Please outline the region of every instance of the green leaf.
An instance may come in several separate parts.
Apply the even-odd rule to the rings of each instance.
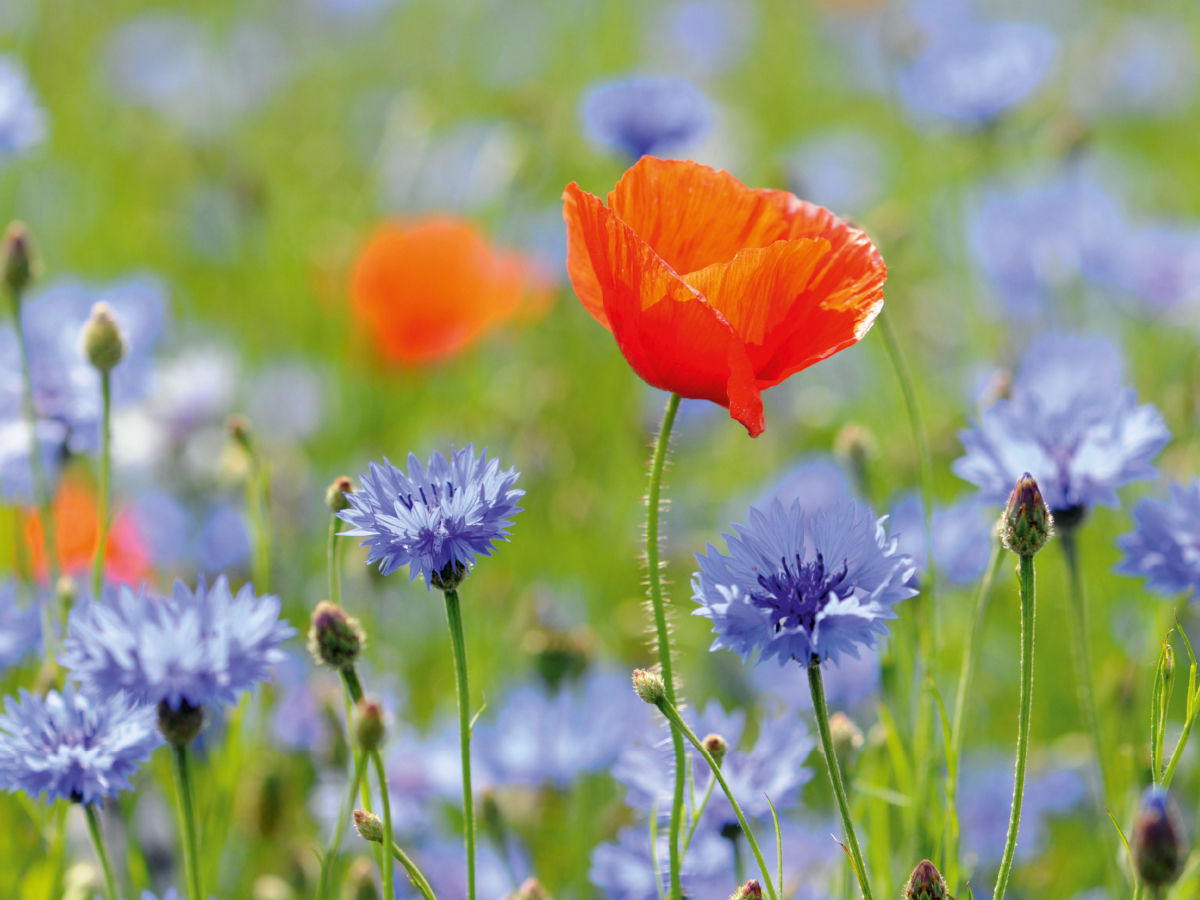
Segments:
[[[1132,856],[1128,842],[1124,833],[1111,811],[1107,806],[1105,810],[1117,831],[1119,835],[1132,864]]]
[[[773,819],[777,843],[777,878],[778,890],[782,894],[784,888],[783,863],[783,853],[780,828],[777,814],[769,795],[764,794],[770,807]]]

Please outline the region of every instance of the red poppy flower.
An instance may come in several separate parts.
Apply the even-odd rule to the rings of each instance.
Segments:
[[[571,183],[564,194],[568,241],[568,271],[576,293],[593,317],[613,333],[619,348],[635,371],[653,387],[722,404],[755,437],[765,428],[760,392],[860,340],[882,308],[886,266],[866,234],[844,223],[826,209],[805,202],[785,191],[749,189],[728,173],[695,163],[644,157],[626,172],[605,203]]]
[[[98,519],[95,496],[92,491],[76,479],[69,476],[62,480],[53,504],[58,554],[64,572],[77,574],[92,566],[97,536]],[[109,578],[136,584],[151,574],[151,564],[133,521],[118,513],[107,534],[105,555],[106,573]],[[38,577],[45,577],[47,570],[41,521],[37,511],[30,511],[25,522],[25,536],[29,550],[31,567]]]
[[[447,216],[437,216],[410,223],[391,223],[380,226],[359,255],[350,283],[354,310],[388,357],[403,364],[416,364],[449,356],[465,348],[488,329],[509,319],[531,317],[543,312],[552,294],[546,282],[521,254],[496,252],[469,223]]]

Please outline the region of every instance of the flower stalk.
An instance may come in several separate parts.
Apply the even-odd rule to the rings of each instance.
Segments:
[[[317,897],[321,900],[326,900],[331,889],[330,880],[335,861],[341,845],[346,821],[350,818],[363,776],[363,754],[356,754],[354,760],[354,774],[347,795],[340,812],[334,834],[325,856],[321,859],[321,867]]]
[[[470,711],[468,670],[465,638],[459,597],[456,587],[444,591],[445,604],[455,666],[458,703],[463,784],[463,808],[467,871],[468,900],[475,900],[475,845],[476,833],[471,771],[470,741],[472,725]]]
[[[390,809],[390,802],[385,770],[378,747],[372,747],[369,752],[379,783],[383,816],[384,838],[389,845],[393,842]],[[393,876],[392,855],[385,847],[384,851],[381,855],[382,862],[381,869],[381,875],[383,883],[384,897],[395,897],[395,885]]]
[[[681,399],[680,394],[672,393],[667,402],[661,427],[654,446],[647,494],[646,549],[649,588],[662,676],[666,689],[666,699],[673,707],[676,702],[670,639],[662,588],[659,549],[659,520],[662,480],[668,454],[671,432]],[[681,874],[682,856],[680,849],[686,775],[686,752],[680,730],[672,723],[675,778],[668,838],[671,894],[672,900],[678,900],[682,897]]]
[[[177,798],[177,809],[180,822],[184,861],[185,875],[189,896],[201,898],[207,896],[202,889],[199,865],[197,828],[194,804],[194,793],[190,769],[188,749],[186,743],[171,743],[174,776]]]
[[[106,891],[106,900],[120,900],[112,867],[105,847],[96,806],[90,803],[83,804],[90,836],[104,875]]]
[[[100,427],[101,450],[98,483],[97,535],[96,546],[92,570],[92,597],[99,601],[103,587],[106,545],[110,522],[111,437],[111,373],[103,369],[100,373],[101,382],[102,408]]]

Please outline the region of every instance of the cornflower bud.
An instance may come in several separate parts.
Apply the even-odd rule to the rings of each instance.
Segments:
[[[728,743],[724,737],[718,734],[714,733],[706,736],[702,742],[705,749],[713,759],[716,764],[720,766],[728,749]]]
[[[635,669],[632,676],[635,693],[645,702],[656,705],[666,699],[665,683],[662,677],[656,673],[641,669]]]
[[[383,824],[380,818],[373,813],[360,809],[353,811],[353,819],[355,827],[361,837],[368,842],[383,843]]]
[[[908,881],[902,891],[902,900],[947,900],[948,894],[946,881],[930,860],[922,860],[913,870]]]
[[[839,710],[829,717],[829,726],[836,756],[840,765],[845,768],[864,744],[864,737],[862,731],[851,718]]]
[[[379,900],[379,894],[375,886],[375,863],[366,857],[358,857],[351,864],[346,878],[348,889],[347,900]]]
[[[164,738],[170,743],[177,746],[185,746],[198,736],[203,727],[204,715],[203,707],[193,706],[184,699],[177,709],[172,709],[166,701],[160,701],[157,707],[158,727]]]
[[[518,888],[513,896],[513,900],[550,900],[550,895],[537,878],[529,877]]]
[[[348,476],[340,476],[331,483],[326,492],[326,504],[333,514],[349,508],[350,504],[344,494],[353,492],[353,484]]]
[[[18,299],[25,288],[40,272],[41,266],[27,229],[23,223],[14,220],[8,227],[4,235],[0,249],[2,260],[4,282],[14,298]]]
[[[308,648],[316,663],[340,670],[352,668],[366,643],[365,634],[356,619],[347,615],[340,607],[324,599],[313,609],[308,636]]]
[[[1147,884],[1156,889],[1171,884],[1179,876],[1187,855],[1184,826],[1178,809],[1170,795],[1161,786],[1151,785],[1143,793],[1130,840],[1132,856],[1138,873]]]
[[[848,462],[857,479],[860,489],[866,491],[869,487],[869,466],[871,461],[878,456],[879,451],[878,442],[873,433],[865,427],[856,423],[849,422],[839,431],[834,442],[834,453]]]
[[[1034,556],[1046,543],[1052,534],[1053,520],[1035,479],[1026,472],[1017,482],[1011,494],[1001,520],[1000,535],[1005,547],[1020,556]]]
[[[588,666],[593,641],[590,630],[585,627],[577,628],[569,632],[558,631],[536,627],[525,633],[522,645],[524,650],[534,657],[535,666],[539,674],[551,688],[557,688],[564,680],[578,678]]]
[[[252,441],[252,426],[250,420],[245,416],[239,413],[233,413],[226,419],[226,429],[231,438],[249,453],[253,452]]]
[[[84,325],[82,331],[82,343],[88,361],[98,370],[103,373],[111,372],[125,357],[129,348],[111,308],[105,302],[98,302],[93,305],[90,317]]]
[[[384,736],[385,728],[382,708],[379,703],[365,698],[356,704],[356,739],[365,753],[377,749],[380,745]]]
[[[757,880],[751,879],[741,886],[731,895],[730,900],[762,900],[763,896],[763,890],[760,884]]]

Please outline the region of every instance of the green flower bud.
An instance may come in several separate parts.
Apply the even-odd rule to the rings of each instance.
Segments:
[[[703,739],[702,743],[705,749],[713,759],[716,764],[720,766],[728,750],[728,744],[725,738],[718,734],[713,733],[708,735]]]
[[[355,827],[361,837],[368,842],[383,843],[384,832],[382,820],[373,813],[359,809],[353,812],[353,819]]]
[[[1185,831],[1180,813],[1174,801],[1164,789],[1158,786],[1150,786],[1143,794],[1130,838],[1130,849],[1138,873],[1146,883],[1156,890],[1174,882],[1180,874],[1187,856]]]
[[[385,733],[385,726],[382,708],[379,703],[364,698],[356,704],[356,738],[364,752],[369,752],[379,748]]]
[[[252,424],[247,417],[239,413],[233,413],[226,420],[226,429],[231,438],[248,453],[253,453],[252,438]]]
[[[550,896],[548,892],[538,879],[530,877],[521,884],[513,896],[513,900],[550,900]]]
[[[365,634],[356,619],[347,615],[340,607],[328,601],[320,601],[313,611],[308,636],[308,648],[316,663],[340,670],[344,670],[353,667],[366,643]]]
[[[635,693],[644,701],[651,704],[656,704],[666,699],[665,683],[661,675],[642,669],[635,669],[632,676]]]
[[[157,708],[159,730],[168,742],[177,746],[185,746],[198,736],[203,727],[204,719],[203,707],[193,706],[185,700],[180,702],[179,709],[172,709],[166,701],[159,701]]]
[[[760,884],[757,880],[751,879],[737,889],[731,896],[730,900],[762,900],[763,896],[763,890]]]
[[[350,478],[346,476],[340,476],[331,483],[326,493],[326,504],[333,514],[349,508],[350,504],[345,494],[353,492],[353,486]]]
[[[947,900],[949,895],[946,883],[944,879],[933,863],[928,860],[923,860],[914,868],[908,881],[902,891],[902,900]]]
[[[90,317],[83,327],[82,334],[83,349],[88,360],[99,371],[107,373],[117,366],[127,355],[128,348],[126,340],[111,308],[105,302],[98,302],[93,305]]]
[[[1053,522],[1050,511],[1042,497],[1036,481],[1029,473],[1025,473],[1017,482],[1011,494],[1001,520],[1000,533],[1004,546],[1020,556],[1033,556],[1046,544],[1052,534]]]
[[[14,297],[18,298],[25,288],[41,271],[40,261],[35,251],[27,229],[22,222],[13,222],[8,227],[0,244],[3,267],[3,276],[5,284]]]
[[[860,729],[852,719],[843,712],[839,711],[832,714],[829,719],[829,725],[835,753],[840,766],[844,769],[849,767],[855,756],[864,744],[864,736]]]

